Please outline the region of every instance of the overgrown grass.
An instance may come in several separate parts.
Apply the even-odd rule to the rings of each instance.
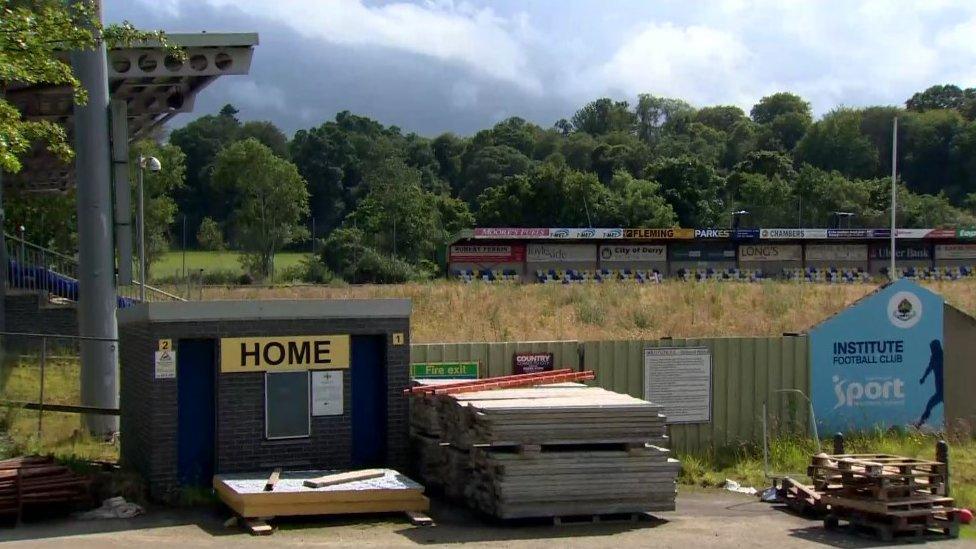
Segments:
[[[204,269],[204,272],[232,272],[238,275],[244,274],[239,261],[240,254],[235,251],[195,251],[186,251],[186,268],[188,272]],[[182,277],[183,263],[183,256],[181,251],[172,251],[165,254],[151,266],[151,274],[153,279],[178,279]],[[275,261],[275,270],[280,271],[295,267],[310,254],[295,252],[284,252],[276,254]]]
[[[103,441],[92,438],[82,428],[79,414],[44,411],[38,424],[39,411],[12,408],[0,409],[0,431],[6,435],[0,437],[0,457],[27,454],[49,454],[59,458],[101,461],[118,461],[118,441]],[[12,352],[6,356],[0,367],[0,399],[7,400],[37,402],[39,397],[40,366],[36,356]],[[79,375],[79,365],[76,357],[58,356],[55,351],[47,362],[44,384],[45,390],[44,402],[50,404],[76,404],[80,403]]]
[[[575,285],[493,285],[436,281],[401,285],[302,285],[266,287],[217,287],[204,289],[203,299],[245,300],[260,299],[407,298],[413,301],[411,336],[414,342],[461,342],[472,341],[598,339],[654,339],[665,337],[777,336],[785,332],[803,332],[877,288],[872,284],[838,285],[773,282],[758,284],[669,282],[645,285],[618,283]],[[924,284],[944,295],[951,304],[976,315],[976,280]]]

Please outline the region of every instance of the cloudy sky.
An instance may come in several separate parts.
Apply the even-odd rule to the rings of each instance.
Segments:
[[[633,102],[639,92],[683,98],[696,106],[733,103],[747,110],[759,98],[774,91],[792,90],[809,100],[818,116],[838,105],[900,104],[914,92],[939,82],[976,86],[976,0],[618,0],[376,1],[354,0],[103,0],[106,21],[128,20],[143,28],[160,28],[172,32],[259,32],[260,40],[249,76],[222,77],[197,99],[195,116],[215,112],[226,102],[238,106],[244,119],[271,119],[288,133],[330,120],[338,110],[349,110],[426,135],[449,131],[467,135],[514,114],[548,127],[590,100],[604,95]],[[182,115],[177,125],[192,119]]]

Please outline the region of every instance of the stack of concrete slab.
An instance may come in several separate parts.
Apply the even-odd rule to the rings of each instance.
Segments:
[[[441,448],[446,457],[442,475],[447,495],[463,496],[470,506],[500,518],[545,517],[631,513],[673,510],[679,462],[668,455],[665,419],[658,405],[633,397],[575,383],[557,384],[422,397],[438,411]]]

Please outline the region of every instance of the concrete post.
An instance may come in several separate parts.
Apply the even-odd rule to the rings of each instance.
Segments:
[[[118,286],[127,286],[132,284],[133,278],[131,208],[131,185],[129,179],[129,154],[127,112],[127,103],[123,100],[110,100],[113,181],[115,190],[114,213],[115,240],[118,257],[117,272],[118,270],[117,282]]]
[[[108,116],[109,100],[106,49],[102,41],[92,50],[71,52],[71,64],[75,74],[88,93],[88,103],[74,107],[74,145],[76,157],[79,258],[79,301],[78,308],[79,334],[83,336],[118,339],[115,278]],[[111,408],[118,407],[118,356],[117,341],[81,341],[81,405]],[[85,415],[84,424],[95,435],[107,435],[118,430],[118,421],[116,416]],[[101,18],[100,2],[96,2],[97,17]]]

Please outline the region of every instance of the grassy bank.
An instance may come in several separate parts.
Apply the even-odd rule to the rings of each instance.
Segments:
[[[650,286],[620,283],[576,285],[489,285],[438,281],[420,284],[348,286],[211,287],[204,290],[204,299],[248,300],[253,299],[374,298],[408,297],[413,302],[411,334],[413,342],[597,339],[653,339],[662,337],[773,336],[788,332],[802,332],[839,311],[878,287],[870,284],[837,285],[773,282],[760,284],[667,282]],[[967,313],[976,314],[976,281],[925,283]]]
[[[239,260],[240,254],[235,251],[186,251],[186,268],[188,272],[195,271],[202,269],[206,272],[229,271],[239,274],[243,274]],[[182,276],[183,268],[183,253],[178,251],[165,253],[157,262],[152,264],[151,272],[152,278],[169,278],[175,275]],[[275,255],[275,269],[280,270],[295,266],[309,254],[294,252],[284,252]]]

